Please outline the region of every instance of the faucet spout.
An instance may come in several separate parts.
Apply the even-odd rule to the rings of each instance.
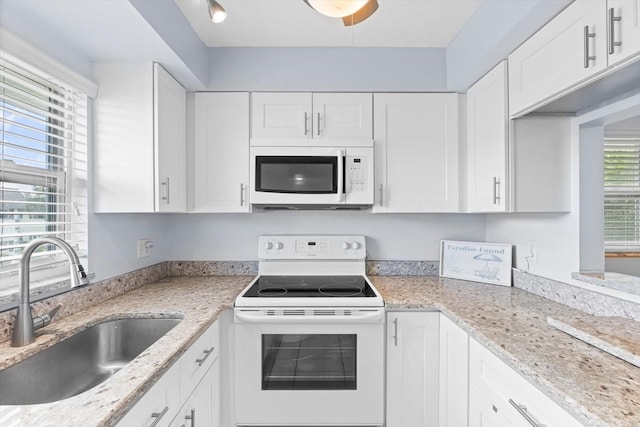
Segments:
[[[39,317],[35,323],[31,312],[29,291],[30,281],[30,260],[32,255],[38,247],[44,244],[51,244],[57,246],[64,252],[68,259],[70,264],[71,287],[75,287],[87,285],[89,281],[85,272],[74,249],[65,241],[56,237],[41,237],[30,242],[25,248],[20,261],[20,271],[19,275],[20,279],[19,300],[14,326],[12,341],[11,345],[15,347],[23,346],[34,342],[35,338],[34,334],[35,330],[47,325],[51,320],[57,311],[45,315],[47,321],[43,321]]]

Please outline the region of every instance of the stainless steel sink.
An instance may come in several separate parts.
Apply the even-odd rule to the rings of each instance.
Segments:
[[[21,405],[53,402],[79,394],[96,386],[110,377],[179,323],[181,319],[151,318],[129,318],[104,322],[90,327],[0,372],[0,405]]]

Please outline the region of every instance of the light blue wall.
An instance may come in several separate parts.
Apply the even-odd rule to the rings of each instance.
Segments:
[[[170,47],[204,86],[208,80],[208,60],[207,49],[190,25],[174,1],[128,0]]]
[[[510,53],[558,13],[574,0],[521,0],[515,1],[493,0],[483,0],[474,14],[452,41],[447,48],[447,88],[452,91],[465,92],[471,85],[502,60],[507,58]]]
[[[246,214],[174,214],[171,218],[166,240],[169,245],[166,255],[171,260],[256,260],[258,237],[264,234],[352,234],[367,236],[367,254],[369,259],[437,260],[439,256],[439,240],[446,239],[485,241],[485,215],[463,214],[377,214],[355,211],[263,211]]]
[[[318,48],[209,48],[209,79],[208,90],[217,91],[423,91],[446,91],[446,51],[442,49],[396,48]]]
[[[25,41],[35,46],[69,67],[89,78],[93,75],[91,58],[81,53],[81,51],[73,46],[73,40],[63,39],[55,32],[50,30],[51,26],[48,22],[39,20],[38,15],[29,14],[29,8],[38,6],[32,2],[12,1],[0,0],[0,25]]]

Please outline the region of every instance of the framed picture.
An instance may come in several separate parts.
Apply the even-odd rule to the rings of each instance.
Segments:
[[[440,248],[440,276],[500,285],[505,286],[511,286],[512,270],[512,244],[499,244],[442,240]]]

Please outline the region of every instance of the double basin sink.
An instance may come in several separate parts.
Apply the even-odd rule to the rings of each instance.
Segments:
[[[0,372],[0,405],[22,405],[54,402],[80,394],[102,383],[130,362],[179,323],[181,319],[175,318],[129,318],[102,322],[90,327]]]

